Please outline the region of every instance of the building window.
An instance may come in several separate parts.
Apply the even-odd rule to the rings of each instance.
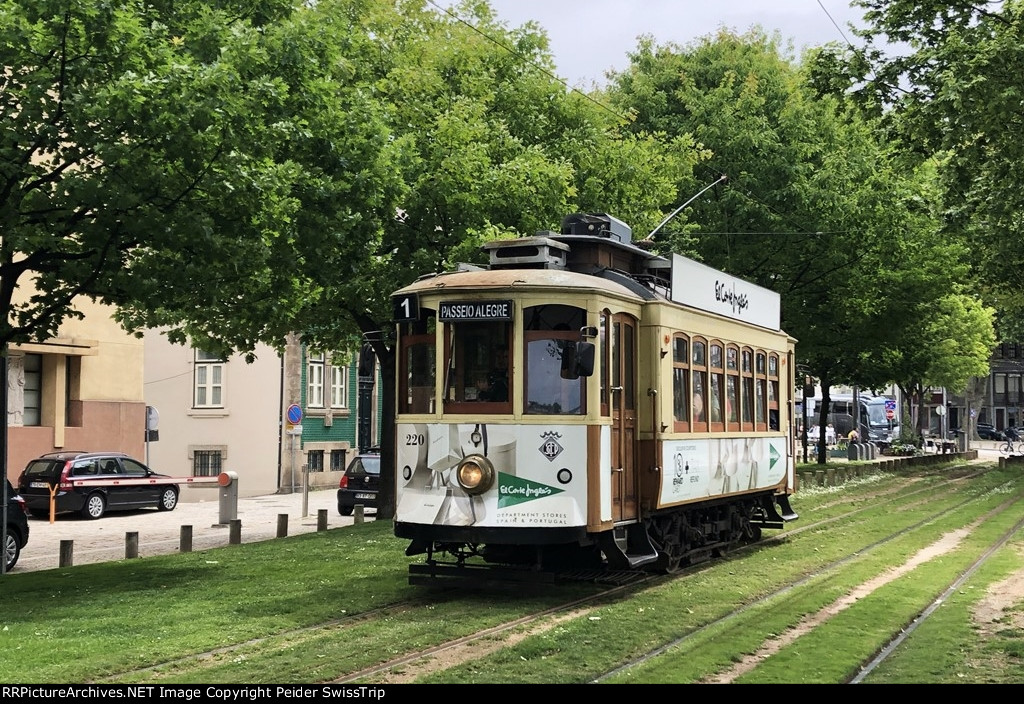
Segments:
[[[323,353],[317,354],[310,353],[307,357],[307,388],[306,405],[310,408],[324,408],[324,392],[325,358]]]
[[[310,472],[324,472],[324,450],[309,450],[307,453],[307,470]]]
[[[23,426],[39,426],[41,422],[42,359],[42,354],[25,354],[24,359],[24,392],[23,397],[24,405]]]
[[[331,450],[330,455],[330,471],[335,472],[344,471],[346,467],[346,450]]]
[[[194,407],[223,407],[223,379],[225,363],[223,359],[202,350],[195,350],[195,384]]]
[[[337,409],[343,409],[348,407],[348,387],[347,382],[349,369],[342,359],[338,359],[336,365],[334,359],[332,359],[331,376],[331,407]]]
[[[192,476],[208,477],[217,476],[222,472],[223,463],[221,451],[217,450],[193,450],[193,459]]]

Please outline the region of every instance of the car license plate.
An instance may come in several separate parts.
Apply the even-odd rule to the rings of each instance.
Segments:
[[[363,493],[358,493],[354,495],[356,499],[375,499],[375,494]]]
[[[31,482],[29,486],[32,488],[40,488],[47,489],[49,488],[49,484],[45,482]]]

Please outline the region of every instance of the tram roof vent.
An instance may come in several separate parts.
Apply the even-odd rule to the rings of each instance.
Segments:
[[[514,268],[565,269],[569,246],[543,236],[537,236],[504,241],[489,242],[483,245],[482,249],[489,252],[491,269]]]
[[[576,213],[563,218],[561,230],[563,235],[570,235],[604,237],[625,244],[631,244],[632,232],[630,227],[620,220],[610,215],[603,213],[592,214]]]

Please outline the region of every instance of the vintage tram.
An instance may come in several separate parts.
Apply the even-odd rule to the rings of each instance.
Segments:
[[[794,340],[781,330],[779,295],[678,255],[662,257],[633,242],[630,227],[608,214],[576,214],[565,218],[560,231],[487,244],[489,267],[462,265],[456,271],[424,277],[392,295],[398,329],[395,535],[410,540],[407,555],[424,554],[430,566],[502,565],[547,571],[579,566],[667,571],[760,537],[762,528],[777,529],[796,517],[787,498],[794,492]]]

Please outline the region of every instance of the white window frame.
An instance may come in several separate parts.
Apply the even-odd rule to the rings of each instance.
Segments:
[[[324,401],[325,363],[325,356],[323,353],[315,354],[311,352],[307,352],[307,382],[306,405],[309,408],[313,408],[320,409],[325,408]]]
[[[349,367],[344,362],[342,358],[338,358],[336,364],[334,359],[332,359],[331,375],[331,408],[338,409],[344,409],[348,407],[348,387]]]
[[[223,408],[225,392],[225,359],[196,348],[195,353],[193,407],[198,408]]]

